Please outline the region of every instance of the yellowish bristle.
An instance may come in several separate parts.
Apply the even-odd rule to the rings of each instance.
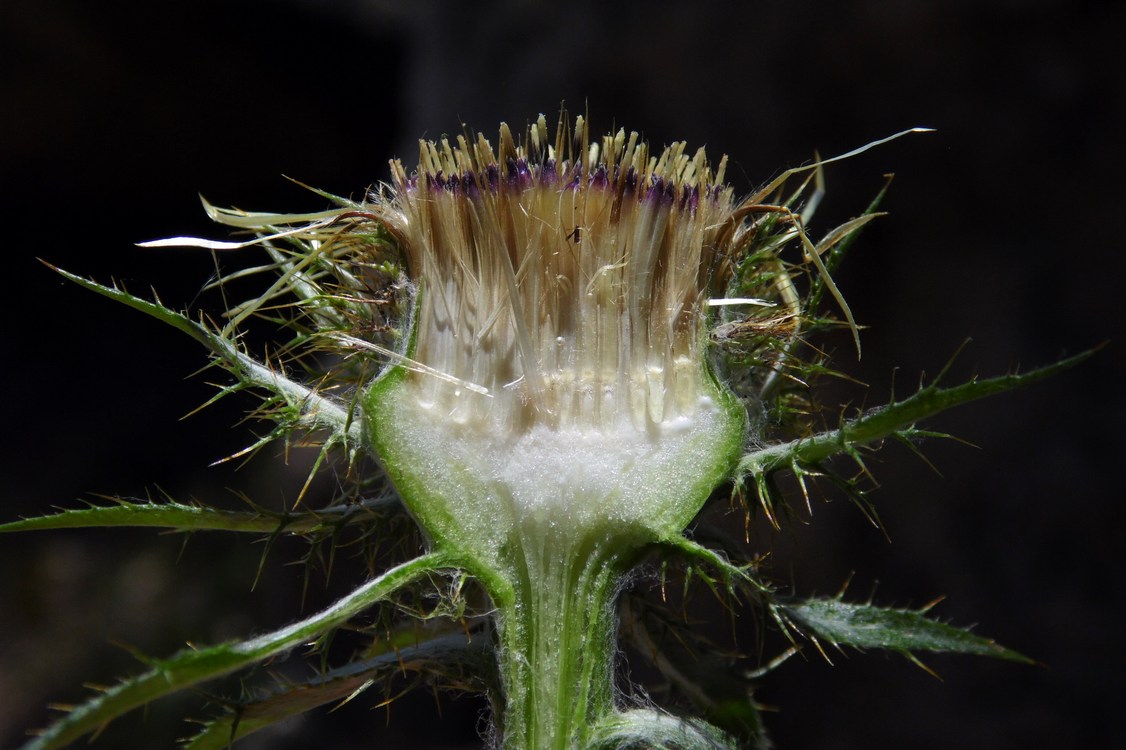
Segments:
[[[703,325],[711,269],[716,264],[717,234],[732,210],[732,192],[712,174],[703,149],[688,157],[684,142],[672,144],[654,158],[636,133],[620,132],[591,143],[582,117],[576,120],[573,139],[560,126],[554,148],[545,148],[548,128],[542,116],[529,130],[525,143],[517,144],[506,124],[501,126],[497,152],[481,134],[471,146],[465,138],[421,143],[419,170],[410,179],[399,162],[392,164],[397,191],[397,215],[411,276],[419,281],[421,295],[415,321],[413,360],[451,377],[443,379],[413,372],[417,403],[460,424],[511,430],[582,425],[605,430],[627,422],[640,431],[693,416],[701,390]]]

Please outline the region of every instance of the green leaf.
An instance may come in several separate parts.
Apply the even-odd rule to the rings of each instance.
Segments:
[[[847,603],[838,598],[814,599],[774,605],[774,613],[783,625],[798,631],[821,648],[820,641],[839,649],[848,646],[860,649],[874,648],[892,650],[908,656],[917,651],[960,653],[1000,658],[1025,663],[1034,663],[1030,659],[989,639],[927,617],[927,608],[916,610],[883,608],[868,604]]]
[[[725,555],[684,536],[677,536],[660,543],[661,550],[670,558],[674,556],[682,559],[691,565],[695,575],[716,590],[715,582],[705,571],[709,570],[717,572],[721,577],[724,589],[730,592],[739,587],[753,594],[769,594],[772,589],[754,575],[754,565],[737,565],[729,561]]]
[[[437,672],[459,678],[463,684],[471,684],[473,690],[484,690],[485,676],[495,669],[495,662],[487,638],[480,638],[475,642],[468,642],[465,634],[437,637],[416,645],[403,647],[327,672],[308,682],[284,685],[255,700],[237,707],[227,715],[206,723],[204,730],[188,741],[184,750],[223,750],[236,740],[291,717],[333,702],[347,702],[379,680],[408,672]]]
[[[355,446],[362,445],[360,424],[353,417],[350,408],[306,386],[289,379],[283,373],[259,362],[238,349],[233,341],[160,304],[139,298],[115,287],[108,287],[47,264],[51,268],[66,278],[85,288],[141,311],[187,334],[210,350],[214,357],[236,377],[242,386],[259,388],[270,392],[288,408],[287,413],[293,415],[289,424],[293,427],[303,427],[311,430],[326,429],[332,432],[334,439]]]
[[[154,661],[149,671],[120,683],[74,709],[24,746],[23,750],[50,750],[61,748],[127,712],[181,689],[222,676],[262,661],[309,642],[326,631],[338,626],[365,609],[424,576],[450,567],[450,561],[441,553],[431,553],[402,564],[363,585],[317,614],[274,632],[244,641],[228,643],[201,649],[184,650],[166,659]]]
[[[218,530],[237,532],[307,534],[352,523],[375,519],[390,506],[399,507],[398,501],[376,500],[355,504],[335,506],[315,511],[278,513],[265,511],[251,512],[226,511],[199,505],[168,502],[134,501],[111,497],[115,505],[62,510],[58,513],[0,524],[0,533],[71,528],[114,527],[154,527],[182,531]]]
[[[929,385],[922,388],[908,398],[869,410],[854,419],[846,421],[840,428],[804,438],[766,447],[747,454],[739,462],[736,472],[737,483],[741,484],[747,476],[752,477],[761,503],[773,520],[767,474],[783,468],[812,468],[828,458],[843,453],[858,458],[857,448],[897,435],[915,436],[922,433],[910,431],[917,422],[958,406],[1034,383],[1080,364],[1096,352],[1097,348],[1023,374],[1013,374],[982,380],[975,380],[949,388],[940,388],[939,383],[946,369]]]

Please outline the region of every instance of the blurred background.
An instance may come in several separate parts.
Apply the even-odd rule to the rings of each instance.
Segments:
[[[844,338],[830,343],[840,368],[855,376],[854,405],[883,403],[939,369],[968,336],[953,377],[987,376],[1045,363],[1109,340],[1109,345],[1083,367],[1028,389],[952,412],[932,424],[976,445],[934,442],[925,450],[942,477],[904,449],[888,448],[870,466],[883,485],[875,496],[888,539],[843,499],[818,503],[780,535],[757,533],[755,543],[775,552],[775,576],[801,593],[834,594],[851,575],[851,594],[889,605],[919,606],[945,595],[935,612],[1037,659],[1035,667],[968,658],[927,658],[941,681],[896,656],[796,657],[764,681],[757,695],[778,748],[933,748],[1122,747],[1121,639],[1123,498],[1117,466],[1123,458],[1122,226],[1126,70],[1118,50],[1126,28],[1124,3],[1042,0],[683,3],[395,2],[388,0],[198,0],[168,3],[7,0],[0,5],[0,212],[8,271],[2,287],[4,431],[0,521],[113,494],[167,493],[235,507],[239,491],[275,508],[293,500],[309,457],[270,450],[247,466],[209,465],[251,441],[237,422],[251,402],[232,399],[182,420],[213,393],[201,350],[185,336],[61,280],[36,258],[188,308],[215,269],[206,252],[137,249],[137,241],[174,235],[224,236],[203,214],[197,197],[254,210],[318,210],[324,203],[282,177],[354,197],[386,176],[389,156],[414,164],[417,138],[481,128],[490,138],[501,119],[520,129],[539,113],[588,112],[595,132],[636,128],[656,146],[682,139],[733,159],[728,174],[742,193],[812,156],[837,154],[910,126],[935,127],[827,169],[827,194],[813,234],[862,211],[889,171],[897,174],[883,217],[865,233],[836,279],[864,330],[860,362]],[[299,617],[302,546],[279,544],[251,593],[261,546],[241,537],[171,537],[134,529],[0,537],[0,747],[12,747],[52,716],[46,705],[72,703],[140,666],[120,643],[153,655],[272,629]],[[384,710],[375,695],[289,723],[244,747],[480,747],[483,702],[420,692]],[[113,723],[95,747],[172,747],[201,696],[188,694]],[[358,567],[312,583],[305,606],[310,612],[359,582]]]

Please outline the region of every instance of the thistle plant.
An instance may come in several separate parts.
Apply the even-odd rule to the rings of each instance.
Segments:
[[[807,503],[818,479],[829,479],[864,505],[863,455],[891,438],[913,446],[931,434],[919,424],[938,412],[1045,377],[1078,361],[1076,357],[1036,371],[946,386],[941,375],[904,399],[854,414],[817,409],[813,380],[831,372],[815,337],[840,328],[860,347],[858,326],[832,276],[850,243],[877,214],[882,193],[856,217],[814,239],[806,226],[821,195],[823,160],[787,172],[742,200],[725,181],[726,158],[713,163],[681,142],[655,152],[633,132],[592,139],[585,120],[561,120],[552,133],[542,115],[519,140],[502,124],[496,147],[482,135],[422,142],[416,171],[392,160],[390,181],[356,201],[315,191],[332,208],[309,214],[256,213],[204,205],[211,218],[245,235],[226,242],[180,237],[146,244],[258,252],[260,261],[215,282],[221,287],[267,277],[263,292],[229,308],[219,324],[62,271],[70,280],[168,323],[202,343],[228,378],[218,397],[247,391],[262,400],[256,414],[273,427],[247,450],[278,440],[316,447],[313,472],[336,471],[341,494],[320,505],[303,488],[291,510],[234,512],[192,503],[127,499],[5,524],[0,532],[92,526],[138,526],[299,536],[331,546],[349,528],[368,546],[382,545],[416,525],[423,551],[397,546],[398,559],[328,608],[264,636],[176,653],[75,708],[26,744],[33,750],[62,747],[129,711],[164,696],[308,647],[323,651],[316,680],[261,686],[232,698],[185,747],[217,749],[292,715],[353,697],[407,669],[445,687],[486,693],[492,706],[491,744],[506,749],[767,747],[751,692],[756,681],[801,647],[887,649],[908,655],[949,650],[1024,661],[1016,652],[915,611],[780,593],[753,549],[694,532],[690,526],[709,502],[728,503],[735,537],[751,524],[780,525],[791,501],[777,480],[788,475]],[[676,668],[660,652],[663,639],[696,639],[690,626],[623,591],[639,569],[710,586],[729,606],[751,609],[753,628],[780,630],[788,645],[747,670],[738,701]],[[691,710],[661,708],[629,691],[617,669],[620,637],[692,700]],[[289,332],[284,344],[264,359],[249,352],[242,333],[253,318]],[[332,634],[346,625],[362,634],[363,646],[342,663],[331,663],[325,650]]]

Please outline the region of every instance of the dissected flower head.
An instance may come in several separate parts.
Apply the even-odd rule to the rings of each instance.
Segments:
[[[488,549],[503,544],[509,530],[544,524],[586,532],[609,524],[638,531],[638,540],[680,531],[730,469],[744,442],[748,411],[779,378],[799,329],[803,308],[793,280],[809,264],[824,272],[819,255],[848,232],[838,231],[814,248],[790,207],[808,182],[786,198],[779,191],[787,175],[740,203],[724,180],[726,157],[711,165],[702,149],[692,152],[678,142],[654,154],[640,137],[622,130],[593,141],[583,118],[560,122],[552,135],[541,115],[520,141],[502,124],[496,148],[481,134],[421,143],[419,166],[412,173],[393,160],[391,182],[360,203],[337,198],[339,209],[295,217],[208,208],[214,219],[257,232],[250,244],[263,244],[283,274],[267,294],[233,310],[227,331],[289,292],[300,298],[299,339],[347,356],[330,357],[322,388],[356,392],[365,441],[380,458],[400,493],[432,537],[474,537],[459,530],[468,522]],[[715,376],[716,365],[734,364],[739,400]],[[804,262],[782,263],[780,251],[800,237]],[[372,356],[388,367],[373,381]],[[825,272],[811,286],[824,282],[836,294]],[[732,356],[713,356],[716,345]]]
[[[609,523],[631,527],[680,523],[685,502],[693,513],[734,459],[746,417],[709,374],[705,354],[709,292],[723,271],[733,209],[732,190],[722,183],[724,161],[714,173],[702,149],[690,157],[681,142],[654,156],[638,135],[621,132],[591,143],[582,117],[571,131],[562,122],[551,140],[542,116],[519,146],[503,124],[496,150],[483,136],[422,143],[419,169],[411,175],[393,161],[394,194],[381,213],[400,245],[417,291],[407,359],[393,387],[376,383],[366,403],[373,442],[394,467],[427,466],[424,476],[413,468],[391,469],[401,484],[441,498],[466,497],[458,518],[505,518],[514,526],[544,521],[583,530]]]

